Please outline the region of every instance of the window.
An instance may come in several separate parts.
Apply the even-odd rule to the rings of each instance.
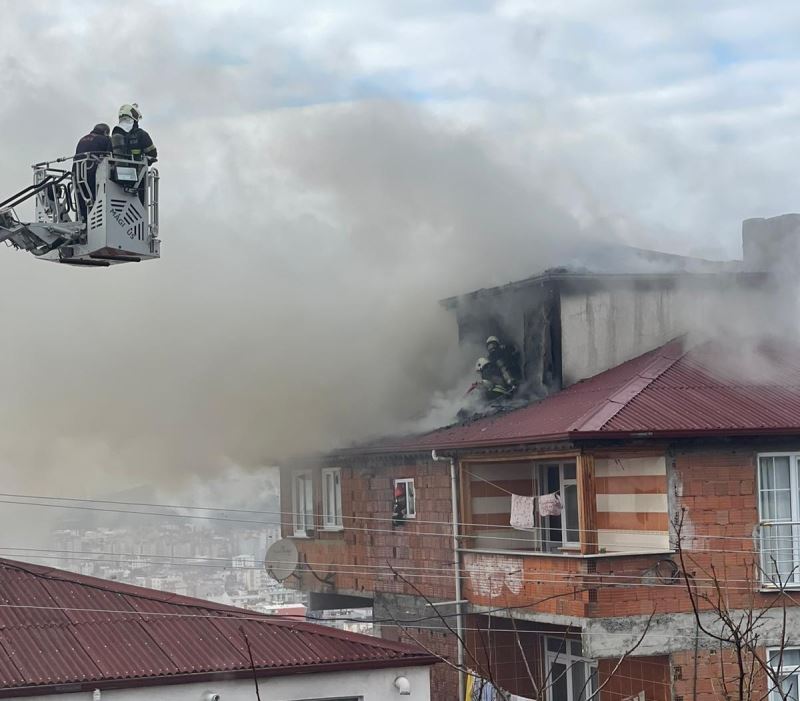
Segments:
[[[561,515],[542,517],[541,521],[543,546],[545,551],[556,551],[579,546],[580,540],[579,527],[576,463],[572,462],[565,463],[537,465],[534,469],[534,479],[538,486],[538,494],[543,495],[558,492],[561,498],[563,509]]]
[[[765,584],[795,586],[800,585],[800,474],[800,454],[765,454],[758,457],[759,508],[760,522],[759,526],[762,580]]]
[[[597,690],[597,661],[582,657],[582,644],[580,640],[568,639],[557,637],[545,637],[546,658],[549,674],[549,687],[548,701],[590,701],[596,698]]]
[[[341,491],[341,470],[338,468],[324,468],[322,472],[323,504],[323,528],[329,530],[339,530],[343,528]]]
[[[785,700],[790,701],[797,701],[800,697],[798,690],[800,686],[800,648],[785,648],[782,652],[778,649],[768,651],[770,665],[774,671],[778,673],[780,681],[780,692],[770,681],[770,701],[779,701]]]
[[[416,500],[414,482],[413,478],[404,478],[394,480],[394,491],[393,520],[396,524],[408,519],[412,519],[416,518]]]
[[[304,537],[309,535],[314,529],[313,500],[313,489],[312,474],[309,472],[294,475],[293,488],[294,536]]]

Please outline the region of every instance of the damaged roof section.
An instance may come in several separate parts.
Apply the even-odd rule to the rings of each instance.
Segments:
[[[616,366],[694,329],[703,310],[736,298],[755,299],[753,292],[765,289],[769,274],[745,269],[742,261],[717,262],[620,246],[596,246],[583,251],[581,260],[592,260],[591,267],[576,261],[525,279],[497,287],[482,289],[441,301],[456,316],[460,344],[478,357],[487,337],[497,336],[520,351],[523,378],[517,395],[539,400],[579,381]]]
[[[419,435],[382,440],[347,452],[363,453],[475,448],[566,440],[643,437],[676,437],[781,434],[800,434],[800,346],[773,341],[756,344],[711,341],[689,348],[685,339],[676,339],[656,349],[527,406]]]

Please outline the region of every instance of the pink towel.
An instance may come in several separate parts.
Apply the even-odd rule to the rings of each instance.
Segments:
[[[511,498],[511,503],[510,526],[516,529],[529,530],[534,528],[534,497],[517,495],[513,494]]]

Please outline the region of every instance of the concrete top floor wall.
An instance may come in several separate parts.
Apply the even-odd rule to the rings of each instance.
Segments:
[[[483,352],[486,336],[496,335],[513,344],[522,352],[525,380],[534,395],[545,396],[651,350],[678,336],[695,330],[708,331],[709,320],[720,321],[750,312],[750,319],[758,319],[762,308],[769,303],[768,275],[761,273],[726,272],[713,273],[600,274],[555,272],[503,287],[480,291],[445,302],[457,316],[460,342],[478,355]]]

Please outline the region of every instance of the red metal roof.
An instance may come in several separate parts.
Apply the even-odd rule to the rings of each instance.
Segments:
[[[755,344],[712,341],[689,348],[685,340],[678,339],[530,405],[419,435],[386,439],[351,452],[361,453],[482,447],[586,438],[626,438],[641,434],[666,437],[722,435],[800,434],[800,347],[766,342]]]
[[[407,645],[309,623],[264,614],[0,558],[0,696],[13,696],[27,689],[42,693],[58,690],[55,685],[84,684],[88,688],[191,681],[218,675],[253,675],[245,639],[247,635],[258,676],[390,666],[428,665],[438,661],[427,652]]]

